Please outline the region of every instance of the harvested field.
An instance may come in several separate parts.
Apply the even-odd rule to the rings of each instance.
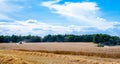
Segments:
[[[88,56],[74,55],[66,55],[62,54],[62,55],[50,53],[35,52],[22,51],[10,50],[1,50],[0,53],[1,53],[0,56],[0,62],[3,62],[0,64],[120,64],[120,59],[105,58],[96,57]]]
[[[23,44],[9,43],[8,44],[4,43],[0,44],[0,48],[3,49],[11,49],[24,51],[25,50],[34,51],[43,52],[47,52],[61,54],[66,54],[81,55],[94,56],[107,57],[116,58],[120,58],[120,46],[103,47],[97,47],[97,45],[92,43],[74,43],[70,42],[72,43],[25,43]]]
[[[13,63],[18,64],[120,64],[120,46],[116,46],[108,47],[109,46],[103,47],[96,47],[96,44],[90,43],[26,43],[22,44],[10,43],[6,44],[8,43],[1,43],[0,46],[0,62],[3,64],[15,64]],[[15,60],[16,62],[16,63],[14,62]]]

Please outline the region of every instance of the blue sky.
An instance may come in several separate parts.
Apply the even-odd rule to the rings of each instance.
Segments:
[[[13,35],[11,34],[20,35],[27,35],[31,34],[32,35],[36,35],[43,36],[49,34],[75,34],[79,35],[84,34],[93,34],[100,33],[114,35],[120,36],[120,7],[119,0],[0,0],[0,35]]]

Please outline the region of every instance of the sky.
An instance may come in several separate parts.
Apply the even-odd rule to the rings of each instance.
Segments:
[[[120,0],[0,0],[0,35],[33,35],[44,36],[50,34],[73,34],[77,35],[88,34],[98,34],[102,33],[103,34],[107,34],[115,36],[120,36],[120,6]]]

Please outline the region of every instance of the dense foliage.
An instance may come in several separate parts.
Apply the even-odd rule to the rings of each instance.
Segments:
[[[21,36],[14,35],[10,36],[5,36],[1,35],[0,37],[0,41],[1,43],[6,42],[17,42],[21,41],[30,42],[93,42],[98,44],[111,45],[120,45],[120,37],[107,35],[108,34],[93,34],[89,35],[47,35],[42,38],[43,37],[37,36],[30,36],[32,35],[24,36],[19,35]]]

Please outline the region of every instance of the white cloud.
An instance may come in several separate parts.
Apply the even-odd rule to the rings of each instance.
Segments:
[[[0,20],[15,20],[11,18],[4,14],[0,14]]]
[[[78,33],[80,34],[84,33],[85,34],[94,32],[92,33],[100,33],[98,32],[99,30],[102,34],[102,32],[107,30],[110,29],[114,29],[112,30],[116,29],[116,26],[114,25],[120,24],[119,22],[109,22],[105,19],[100,17],[99,14],[100,9],[97,5],[97,3],[93,2],[80,2],[76,3],[70,2],[66,2],[63,4],[59,4],[57,3],[61,0],[50,0],[46,2],[43,2],[42,5],[49,8],[53,13],[59,14],[66,17],[70,19],[74,19],[78,21],[75,23],[82,23],[79,26],[75,25],[68,25],[64,26],[52,23],[50,24],[35,20],[29,19],[31,20],[17,21],[16,20],[12,18],[12,14],[14,17],[14,13],[18,12],[24,8],[20,5],[14,3],[19,2],[19,0],[0,0],[0,21],[5,20],[11,20],[14,22],[0,22],[0,34],[5,35],[10,35],[14,34],[19,35],[26,35],[30,34],[34,35],[38,35],[55,34],[74,34]],[[26,2],[28,2],[28,0],[20,0],[25,3]],[[13,3],[12,3],[13,1],[17,1]],[[63,22],[62,24],[64,24]],[[112,31],[111,33],[113,33]]]
[[[20,5],[15,4],[15,2],[13,5],[12,1],[6,0],[0,0],[0,20],[16,20],[12,18],[11,19],[10,14],[13,14],[23,9],[24,8]],[[13,0],[13,1],[14,1],[15,0]]]
[[[35,20],[25,20],[27,21],[22,21],[8,22],[0,22],[0,30],[1,28],[0,32],[1,34],[8,35],[16,34],[17,35],[29,35],[30,34],[35,35],[39,35],[42,36],[40,35],[44,36],[42,35],[53,34],[73,34],[73,32],[81,32],[88,31],[83,29],[90,28],[89,26],[78,26],[72,25],[66,26],[54,25],[45,23]]]
[[[117,22],[110,22],[103,18],[99,17],[100,8],[96,5],[98,4],[94,2],[80,2],[76,3],[70,2],[66,2],[63,4],[57,4],[61,1],[59,0],[56,0],[52,1],[42,2],[42,6],[48,7],[53,13],[56,13],[66,17],[75,19],[79,22],[84,24],[82,25],[86,25],[94,27],[100,30],[105,30],[113,28],[116,23]]]

